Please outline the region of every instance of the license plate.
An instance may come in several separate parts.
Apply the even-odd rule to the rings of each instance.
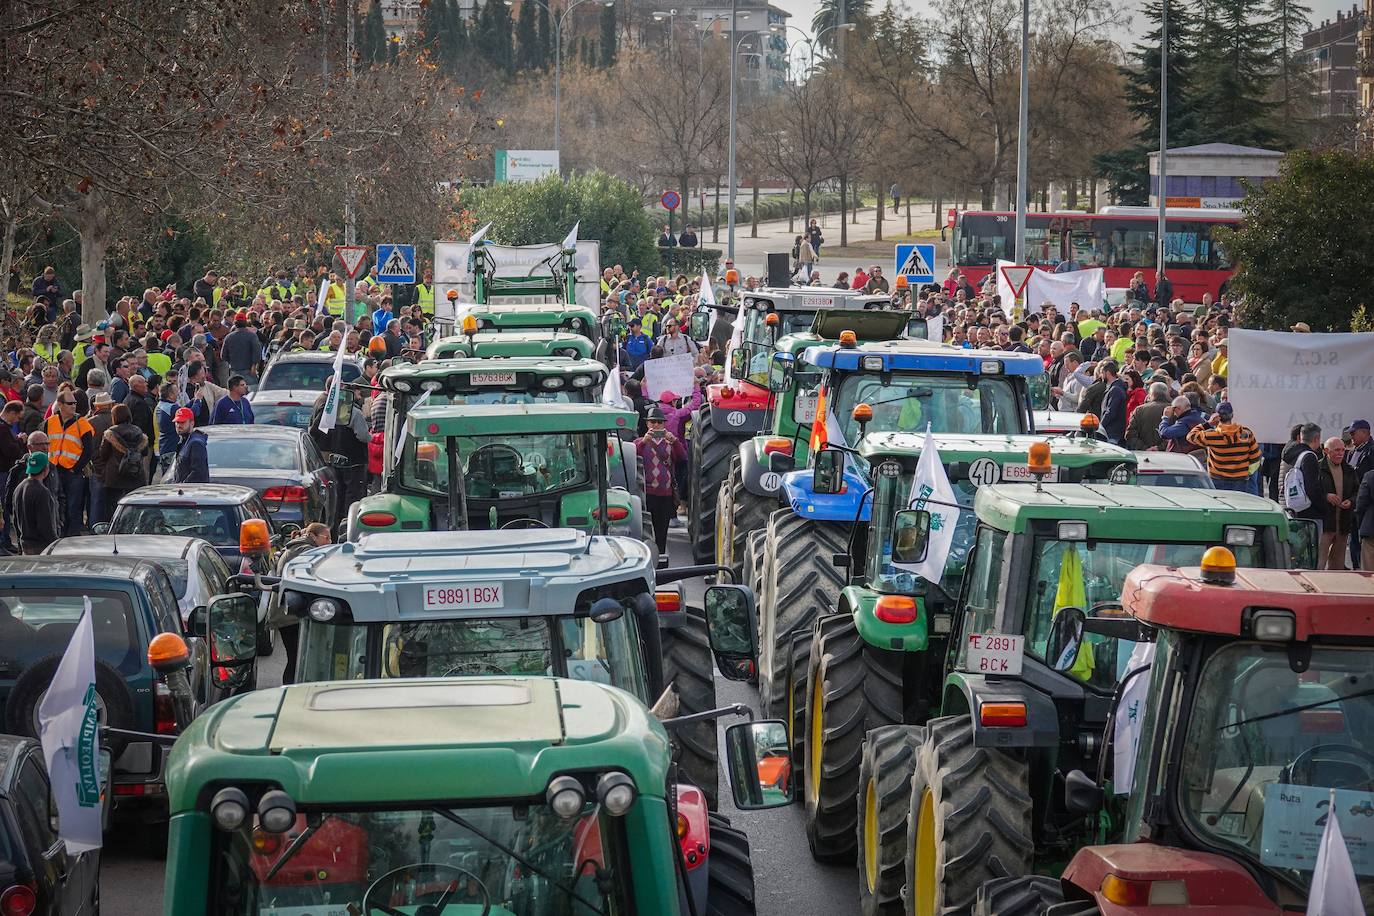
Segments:
[[[512,372],[483,371],[470,373],[470,383],[474,385],[507,385],[516,383],[516,374]]]
[[[423,587],[423,606],[425,610],[439,611],[500,608],[504,606],[503,584],[490,585],[433,585]]]
[[[1034,482],[1035,478],[1031,473],[1028,466],[1024,464],[1009,463],[1002,465],[1002,480],[1006,482]],[[1052,466],[1049,473],[1042,478],[1044,482],[1057,482],[1059,478],[1059,466]]]
[[[795,398],[793,416],[794,422],[804,425],[811,425],[814,420],[819,395],[815,393],[802,394],[798,393]]]
[[[968,639],[967,670],[976,673],[1009,676],[1016,676],[1021,673],[1024,650],[1024,636],[1003,634],[969,634]]]

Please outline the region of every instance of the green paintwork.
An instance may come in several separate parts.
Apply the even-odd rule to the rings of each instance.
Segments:
[[[636,412],[595,404],[526,404],[522,405],[469,405],[458,407],[423,407],[411,411],[407,419],[410,434],[417,437],[490,437],[498,435],[535,435],[555,432],[564,433],[603,432],[614,434],[626,429],[635,430],[638,418]]]
[[[974,503],[979,521],[1002,530],[1024,534],[1033,520],[1080,520],[1089,523],[1089,537],[1113,540],[1137,540],[1143,532],[1182,532],[1180,543],[1222,542],[1224,526],[1243,525],[1274,528],[1286,532],[1286,517],[1282,509],[1267,499],[1247,494],[1218,490],[1102,484],[1063,484],[1047,486],[1043,491],[1028,486],[1000,484],[980,489]]]
[[[840,607],[849,609],[853,615],[857,631],[864,642],[879,648],[903,652],[924,651],[929,643],[928,622],[924,598],[917,596],[917,619],[909,624],[893,624],[878,619],[874,613],[874,608],[879,597],[879,593],[860,585],[850,585],[841,590]]]
[[[478,319],[480,331],[504,332],[514,330],[531,330],[538,329],[572,331],[591,333],[596,321],[596,314],[590,309],[576,304],[562,303],[530,304],[503,303],[486,305],[476,304],[463,306],[456,319],[460,325],[463,317],[469,315]],[[570,322],[576,320],[583,322],[580,328],[575,328]]]
[[[426,360],[442,360],[458,358],[494,358],[530,356],[571,356],[577,358],[590,358],[594,350],[591,341],[583,335],[564,331],[530,331],[526,332],[479,332],[472,336],[458,335],[443,338],[432,343],[426,351]]]
[[[1011,436],[983,435],[933,434],[932,439],[945,466],[958,462],[971,462],[982,457],[990,458],[1000,465],[1007,463],[1025,463],[1030,445],[1037,442],[1049,442],[1052,464],[1069,467],[1086,467],[1105,460],[1134,465],[1137,460],[1132,451],[1095,439],[1027,435]],[[872,464],[889,457],[912,459],[911,467],[921,454],[925,438],[924,434],[901,432],[875,432],[865,436],[856,449]]]
[[[359,516],[371,512],[390,512],[398,519],[394,525],[383,527],[367,527],[366,531],[390,531],[413,530],[416,522],[423,528],[428,528],[430,521],[430,503],[427,498],[403,493],[379,493],[365,497],[357,503]],[[413,523],[409,528],[405,527],[407,522]]]

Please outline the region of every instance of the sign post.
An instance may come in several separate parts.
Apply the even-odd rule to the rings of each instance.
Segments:
[[[1018,321],[1024,313],[1024,292],[1033,273],[1035,268],[1030,266],[1015,265],[1001,267],[1002,276],[1012,289],[1015,300],[1013,311],[1013,318]]]
[[[355,291],[354,281],[361,271],[370,250],[369,246],[353,245],[335,246],[336,255],[346,274],[345,291],[345,303],[344,312],[345,320],[351,323],[357,319],[354,315]]]
[[[668,189],[663,192],[660,199],[661,204],[669,213],[669,222],[668,227],[669,235],[675,238],[674,221],[674,212],[681,203],[681,196],[676,190]],[[673,268],[673,249],[670,245],[667,254],[667,271],[670,276]]]

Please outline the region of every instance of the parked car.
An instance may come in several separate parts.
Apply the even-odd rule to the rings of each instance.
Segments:
[[[259,391],[251,393],[248,398],[252,405],[255,423],[261,425],[285,426],[303,430],[308,430],[314,403],[320,392],[294,389],[274,389],[269,391]]]
[[[56,815],[41,745],[31,737],[0,734],[0,912],[8,916],[94,916],[99,913],[100,889],[99,881],[100,857],[99,849],[70,856],[54,828]],[[102,787],[102,800],[109,810],[108,769]]]
[[[212,483],[233,484],[254,488],[261,497],[273,527],[279,529],[288,524],[301,527],[312,522],[321,522],[332,528],[343,507],[338,504],[343,496],[338,475],[305,432],[290,427],[257,425],[253,426],[205,426],[210,475]]]
[[[182,484],[147,485],[127,494],[116,505],[111,522],[93,526],[94,534],[139,535],[170,535],[201,538],[212,544],[232,570],[243,572],[244,555],[241,551],[240,534],[242,523],[249,519],[271,520],[272,516],[256,490],[250,487],[227,484]],[[259,571],[267,573],[272,568],[269,562]]]
[[[82,614],[85,599],[90,599],[96,658],[96,687],[103,726],[174,737],[185,723],[208,706],[241,690],[254,675],[254,664],[227,666],[221,659],[223,641],[256,646],[252,600],[244,595],[218,596],[209,603],[210,612],[193,618],[191,627],[184,627],[171,581],[161,566],[142,557],[61,555],[0,558],[0,698],[5,732],[31,737],[39,735],[37,710]],[[113,761],[114,804],[165,803],[164,764],[169,747],[156,740],[109,733],[106,738]],[[172,645],[184,659],[185,682],[160,675],[148,653],[152,642],[165,634],[173,635]],[[237,616],[221,625],[220,615],[232,610]],[[188,690],[177,693],[183,682]]]
[[[170,535],[152,535],[96,536],[61,537],[46,549],[46,555],[138,556],[157,563],[168,575],[178,602],[183,624],[187,624],[195,608],[205,609],[214,596],[240,590],[252,595],[253,591],[235,579],[237,565],[233,571],[214,545],[201,538]],[[264,600],[260,605],[257,636],[260,655],[269,655],[273,652],[275,630],[266,626],[267,604]]]
[[[1203,465],[1189,453],[1154,451],[1136,451],[1137,463],[1136,470],[1138,482],[1142,485],[1210,489],[1216,489],[1214,484]]]
[[[256,415],[257,399],[262,393],[280,391],[310,392],[307,403],[312,404],[316,395],[325,390],[326,384],[332,373],[336,353],[325,351],[296,351],[277,354],[269,361],[257,386],[253,402]],[[343,371],[345,383],[355,381],[362,376],[362,355],[345,357]]]

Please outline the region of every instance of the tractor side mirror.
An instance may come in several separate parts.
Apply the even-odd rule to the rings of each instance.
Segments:
[[[238,667],[250,664],[255,660],[257,652],[257,603],[249,596],[240,592],[212,597],[207,610],[212,664],[227,667]]]
[[[693,313],[689,320],[688,335],[695,340],[704,341],[710,335],[711,316],[709,311],[702,309]]]
[[[786,725],[780,720],[764,720],[733,725],[727,728],[725,738],[728,774],[734,805],[741,810],[754,810],[778,807],[789,804],[792,799],[792,760]]]
[[[748,351],[742,347],[736,347],[730,351],[730,357],[731,377],[735,379],[742,379],[746,377],[748,370]]]
[[[814,458],[813,492],[820,495],[836,495],[842,491],[843,481],[844,453],[835,448],[828,447],[822,449]]]
[[[897,563],[916,564],[925,560],[929,544],[931,516],[927,510],[908,510],[896,512],[892,552],[892,560]]]
[[[1047,640],[1046,657],[1056,671],[1065,672],[1070,671],[1077,662],[1083,641],[1085,613],[1082,609],[1075,606],[1066,606],[1059,609],[1054,617]]]
[[[774,393],[780,393],[786,390],[790,385],[792,370],[792,362],[789,355],[780,353],[774,355],[770,362],[769,390]]]
[[[1071,813],[1084,815],[1094,814],[1100,810],[1104,802],[1105,794],[1102,788],[1098,785],[1082,770],[1074,769],[1065,776],[1065,807]]]
[[[754,597],[749,587],[734,585],[714,585],[706,589],[704,602],[709,641],[719,669],[724,677],[733,680],[746,680],[755,674],[758,647]]]
[[[1288,520],[1287,540],[1292,554],[1293,567],[1301,569],[1318,569],[1318,535],[1315,520],[1290,518]]]

